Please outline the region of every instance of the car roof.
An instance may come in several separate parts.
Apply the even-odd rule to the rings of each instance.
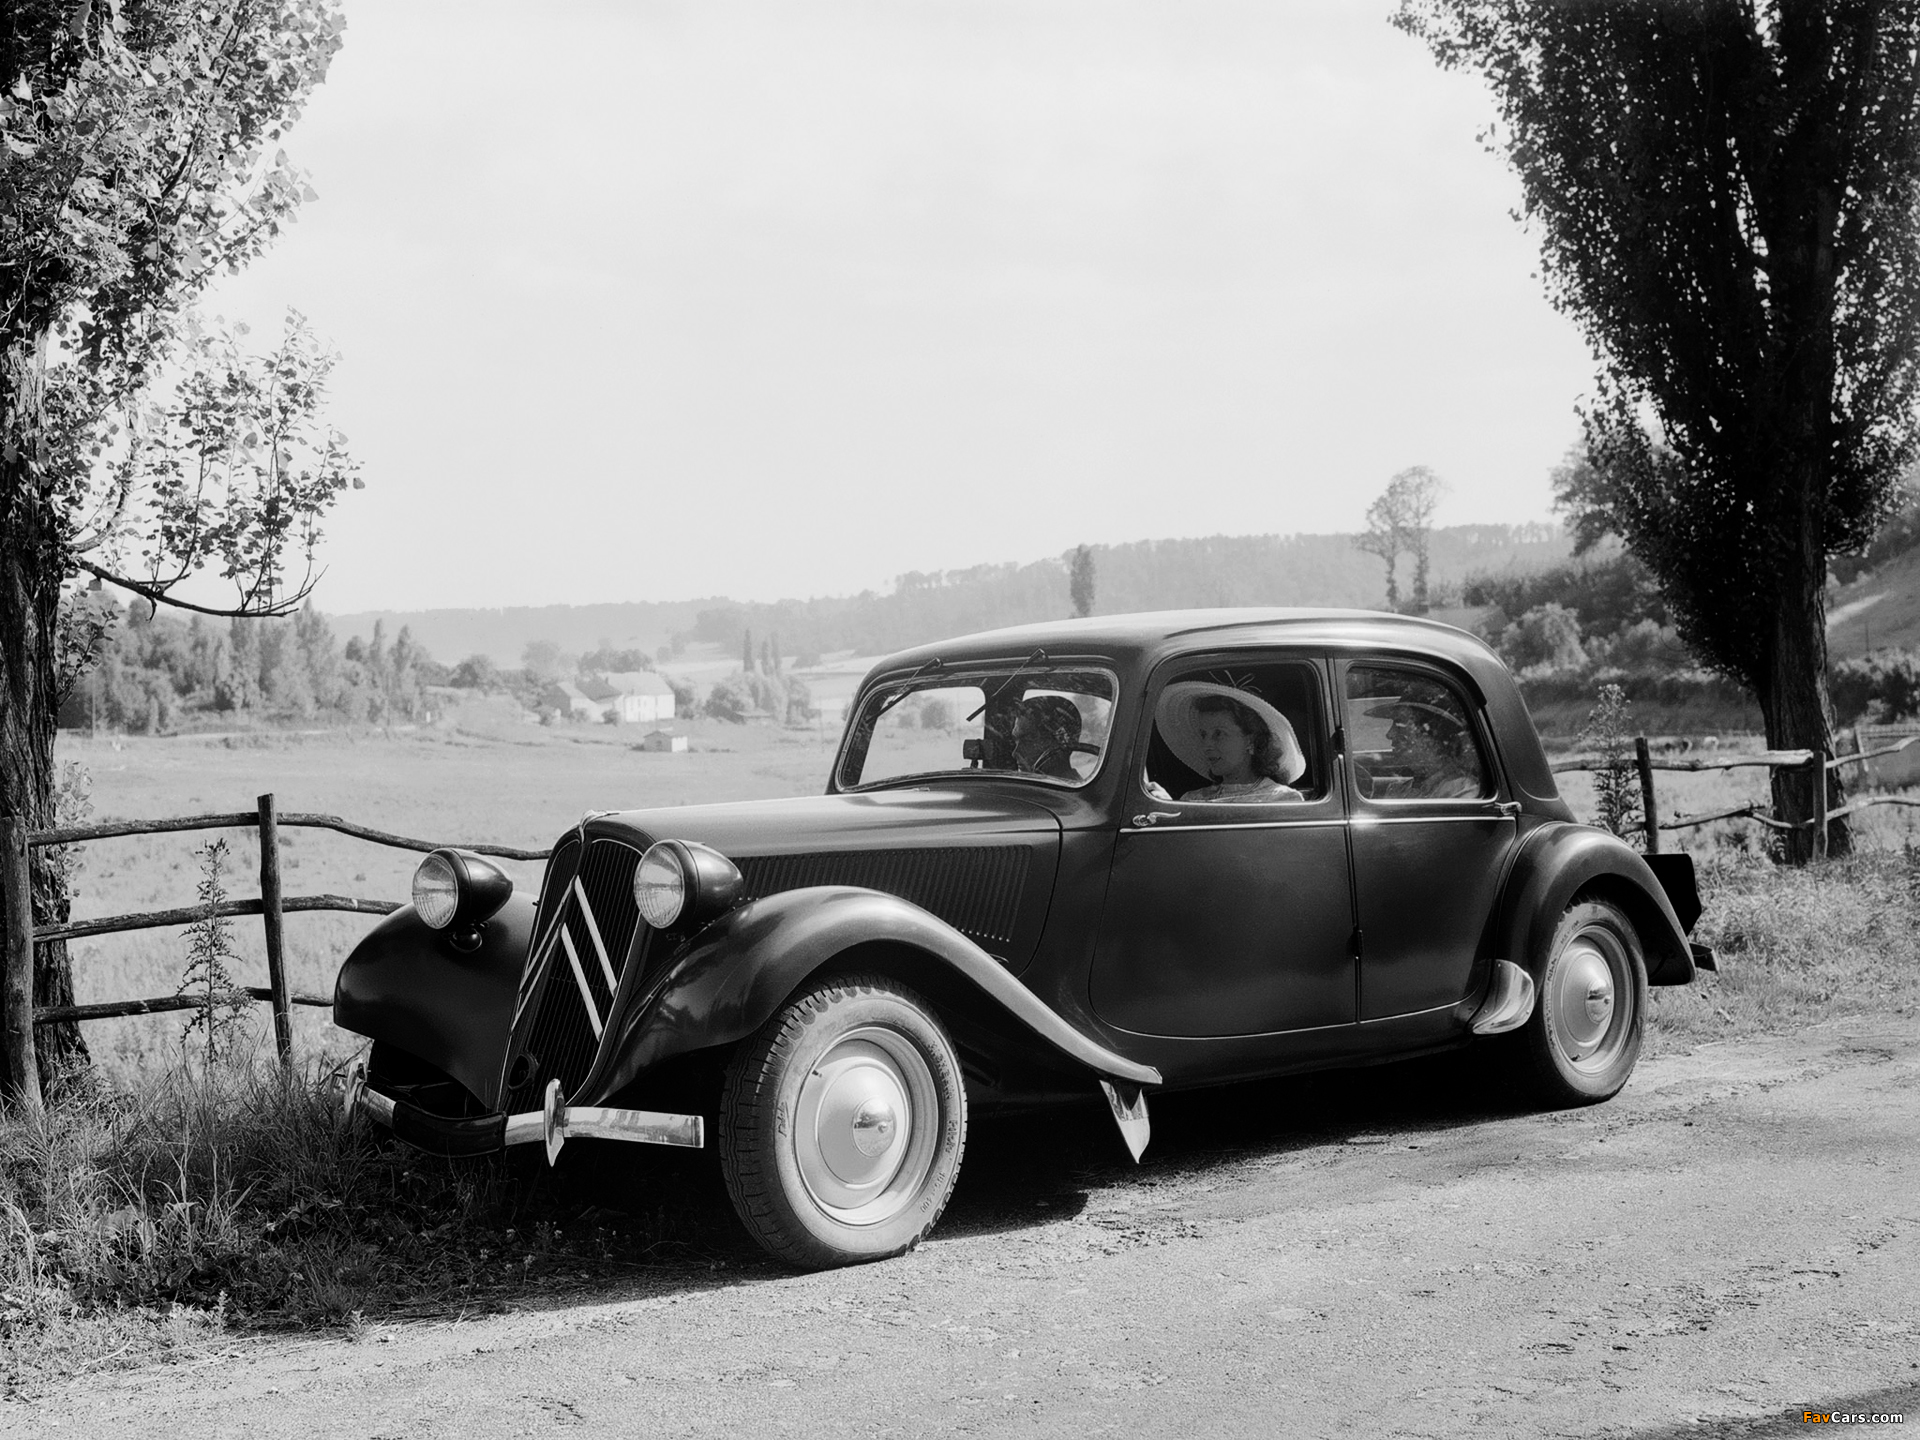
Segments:
[[[1248,607],[1158,611],[1057,620],[984,631],[919,646],[888,656],[875,667],[876,674],[916,666],[937,658],[948,661],[1022,656],[1036,648],[1057,649],[1068,655],[1104,655],[1119,660],[1148,660],[1176,650],[1203,649],[1216,637],[1221,643],[1283,643],[1389,647],[1445,656],[1476,670],[1492,656],[1482,641],[1464,631],[1424,618],[1358,609],[1262,608]]]
[[[901,651],[880,661],[863,681],[862,690],[880,676],[920,667],[937,658],[948,664],[1024,658],[1042,647],[1058,662],[1101,657],[1123,672],[1123,683],[1139,683],[1163,659],[1227,645],[1304,645],[1339,650],[1373,650],[1447,662],[1477,690],[1499,738],[1510,777],[1520,790],[1558,818],[1570,819],[1520,692],[1503,662],[1483,640],[1463,630],[1424,618],[1368,610],[1288,608],[1221,608],[1148,612],[1069,619],[990,630]]]

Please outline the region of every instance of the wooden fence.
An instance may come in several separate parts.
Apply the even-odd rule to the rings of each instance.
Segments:
[[[180,994],[82,1005],[34,1007],[32,995],[33,948],[36,943],[192,923],[214,916],[262,916],[269,984],[214,996],[216,1004],[243,998],[272,1005],[275,1044],[282,1067],[292,1070],[291,1006],[331,1006],[331,997],[290,992],[285,974],[283,916],[291,912],[336,911],[383,915],[400,908],[398,902],[329,894],[284,896],[280,879],[279,832],[285,827],[326,829],[378,844],[422,853],[442,847],[436,843],[376,830],[331,815],[277,812],[274,794],[259,795],[256,811],[116,822],[29,832],[16,817],[0,817],[0,895],[4,896],[6,935],[0,966],[0,1047],[6,1055],[0,1090],[36,1107],[40,1099],[34,1031],[38,1025],[198,1008],[208,997]],[[42,925],[33,923],[28,857],[30,849],[126,836],[226,828],[258,828],[260,898]],[[527,861],[544,861],[552,852],[471,843],[461,847],[482,854]]]
[[[1836,808],[1828,809],[1828,775],[1842,768],[1901,751],[1920,740],[1920,736],[1910,736],[1893,745],[1861,753],[1829,757],[1806,750],[1784,750],[1722,756],[1654,758],[1645,735],[1634,739],[1634,762],[1642,794],[1642,828],[1648,853],[1658,853],[1661,831],[1678,831],[1728,819],[1746,819],[1777,830],[1811,829],[1815,856],[1824,858],[1827,848],[1827,825],[1833,820],[1878,805],[1920,807],[1920,798],[1880,795],[1859,798]],[[1806,821],[1789,822],[1765,813],[1760,805],[1749,804],[1707,814],[1681,817],[1671,822],[1659,822],[1654,771],[1698,772],[1758,767],[1808,770],[1814,780],[1814,815]],[[1574,756],[1551,764],[1554,773],[1593,772],[1606,768],[1603,757]]]

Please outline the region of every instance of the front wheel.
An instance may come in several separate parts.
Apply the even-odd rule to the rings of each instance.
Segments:
[[[1515,1038],[1527,1087],[1541,1103],[1557,1108],[1590,1104],[1610,1098],[1623,1087],[1635,1066],[1642,1043],[1647,983],[1641,944],[1632,923],[1618,907],[1598,899],[1570,905],[1556,928],[1545,965],[1539,973],[1535,1012]]]
[[[861,976],[828,980],[798,997],[741,1047],[726,1075],[719,1120],[720,1157],[729,1195],[748,1232],[775,1257],[806,1268],[823,1268],[902,1254],[920,1240],[938,1220],[957,1177],[966,1138],[967,1109],[958,1056],[935,1014],[914,992],[883,976]]]

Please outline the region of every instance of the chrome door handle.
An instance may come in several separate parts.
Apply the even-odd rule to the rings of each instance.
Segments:
[[[1179,818],[1179,812],[1150,811],[1134,815],[1131,820],[1132,825],[1139,827],[1146,827],[1154,825],[1159,819]]]

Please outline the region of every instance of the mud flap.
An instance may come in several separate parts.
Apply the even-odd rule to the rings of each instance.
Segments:
[[[1117,1084],[1104,1079],[1099,1083],[1134,1162],[1139,1162],[1149,1142],[1150,1127],[1144,1090],[1140,1086],[1123,1083]]]

